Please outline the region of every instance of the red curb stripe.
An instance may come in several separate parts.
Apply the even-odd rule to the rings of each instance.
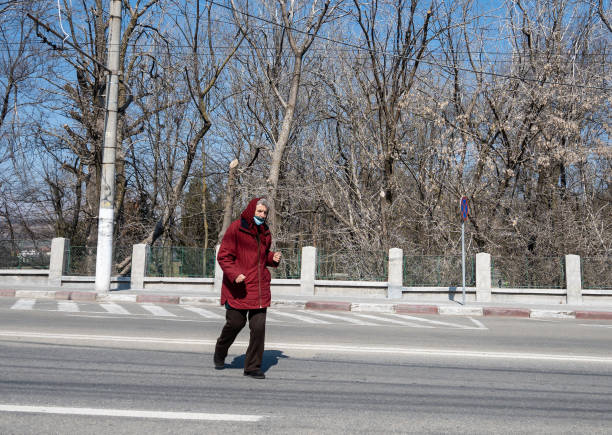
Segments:
[[[433,305],[419,305],[403,304],[399,304],[395,306],[395,313],[400,314],[439,314],[439,310],[437,306]]]
[[[14,291],[16,290],[0,290],[0,297],[15,297],[16,292]]]
[[[606,320],[612,320],[612,312],[592,311],[575,311],[575,315],[576,319],[585,319]]]
[[[351,311],[351,302],[322,302],[312,301],[310,302],[306,302],[305,309],[318,310],[343,311]]]
[[[526,318],[530,317],[531,309],[514,308],[492,307],[483,307],[483,316],[491,316],[514,317],[526,317]]]
[[[175,304],[179,304],[180,298],[179,296],[173,296],[151,295],[138,295],[136,299],[136,303],[156,303]]]
[[[70,295],[70,300],[79,301],[96,301],[97,297],[97,293],[93,292],[71,292]]]
[[[69,300],[70,298],[71,292],[69,291],[56,291],[54,297],[57,300]]]

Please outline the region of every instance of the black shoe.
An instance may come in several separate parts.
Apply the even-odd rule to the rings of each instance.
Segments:
[[[244,376],[247,376],[256,379],[265,379],[265,374],[260,370],[255,370],[253,371],[246,371],[244,372]]]
[[[215,370],[221,370],[225,368],[225,364],[224,359],[219,359],[215,357],[214,358],[214,366]]]

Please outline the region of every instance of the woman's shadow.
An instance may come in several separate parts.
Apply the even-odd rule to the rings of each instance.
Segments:
[[[284,355],[282,351],[278,350],[265,350],[263,356],[262,362],[261,369],[264,373],[268,371],[269,368],[278,364],[279,360],[289,358],[288,356]],[[237,369],[243,369],[245,364],[246,355],[244,354],[234,358],[229,365],[228,368]]]

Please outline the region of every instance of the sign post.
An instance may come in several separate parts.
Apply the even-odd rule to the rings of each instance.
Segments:
[[[468,197],[463,196],[460,201],[462,225],[461,230],[462,252],[462,304],[465,305],[466,303],[466,298],[465,283],[466,279],[465,260],[465,233],[464,229],[465,225],[465,221],[467,220],[469,213]]]

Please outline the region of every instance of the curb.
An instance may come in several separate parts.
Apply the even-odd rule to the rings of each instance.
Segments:
[[[483,315],[486,316],[511,317],[518,317],[529,318],[531,313],[531,309],[514,308],[492,307],[484,307],[483,310]]]
[[[179,304],[180,300],[180,296],[174,296],[152,295],[137,295],[136,300],[137,303],[151,303],[174,304]]]
[[[612,311],[547,309],[536,309],[492,306],[486,307],[437,305],[433,304],[401,304],[366,302],[353,303],[342,301],[314,301],[283,299],[273,299],[270,307],[281,308],[293,308],[326,311],[344,311],[431,315],[500,317],[544,319],[573,319],[596,320],[612,320]],[[144,294],[115,294],[111,293],[99,294],[95,292],[87,291],[57,290],[58,291],[0,289],[0,297],[14,298],[67,300],[87,302],[113,302],[148,303],[190,305],[219,305],[221,298],[212,296],[187,296]]]
[[[583,319],[604,320],[612,320],[612,312],[592,311],[575,311],[575,319]]]
[[[400,314],[431,314],[435,315],[439,314],[439,310],[438,306],[432,305],[416,305],[404,304],[400,304],[395,306],[395,313]]]
[[[311,301],[305,303],[305,309],[315,310],[332,311],[351,311],[352,303],[348,302],[331,302],[325,301],[323,302]]]

